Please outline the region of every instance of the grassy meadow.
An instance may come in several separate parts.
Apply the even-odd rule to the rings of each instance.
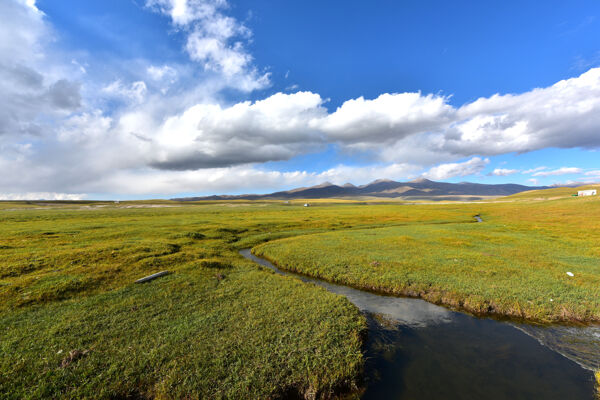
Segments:
[[[263,269],[239,255],[237,250],[280,238],[345,229],[377,227],[398,224],[468,220],[460,207],[437,213],[392,205],[367,206],[348,201],[315,201],[315,207],[303,208],[300,202],[237,202],[217,203],[131,202],[116,204],[105,202],[0,202],[0,398],[276,398],[291,394],[325,396],[356,387],[363,366],[362,340],[366,327],[365,318],[344,298]],[[133,283],[136,279],[165,269],[173,273],[143,285]]]
[[[300,236],[269,242],[254,248],[255,254],[266,257],[283,268],[338,283],[389,294],[416,296],[438,304],[443,304],[479,314],[493,314],[539,321],[600,322],[600,202],[597,197],[581,198],[569,197],[574,189],[556,189],[554,195],[550,189],[545,194],[555,200],[533,201],[540,193],[529,193],[506,198],[502,202],[463,204],[464,214],[469,216],[480,214],[485,223],[448,220],[444,223],[419,222],[403,225],[370,229],[356,229]],[[443,213],[457,207],[450,205],[429,205],[431,213]]]
[[[356,386],[362,367],[361,338],[366,327],[364,319],[346,299],[262,269],[238,255],[237,249],[273,237],[298,234],[288,228],[314,230],[317,223],[299,220],[298,214],[260,207],[192,206],[165,208],[143,208],[81,209],[79,204],[69,209],[6,211],[0,213],[0,399],[41,398],[269,398],[294,393],[323,395]],[[170,270],[172,274],[145,284],[134,284],[133,280],[161,270]]]
[[[224,202],[181,203],[171,202],[62,202],[48,203],[0,202],[0,398],[271,398],[291,396],[324,397],[359,387],[364,360],[362,350],[366,321],[357,309],[344,298],[262,268],[238,255],[239,249],[250,248],[286,269],[371,290],[411,295],[476,312],[515,316],[544,321],[600,321],[600,201],[596,198],[573,198],[560,194],[556,200],[539,201],[532,197],[506,198],[496,203],[405,204],[344,201],[311,201],[314,207],[301,207],[304,201]],[[145,284],[134,284],[136,279],[164,270],[172,273]],[[481,214],[485,223],[473,223],[475,214]]]

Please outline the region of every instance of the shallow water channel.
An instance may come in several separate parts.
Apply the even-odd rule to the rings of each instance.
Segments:
[[[369,327],[366,347],[365,390],[361,398],[368,399],[594,399],[594,384],[591,369],[600,367],[600,327],[542,326],[475,317],[432,304],[420,299],[387,296],[359,290],[280,270],[268,261],[252,255],[249,248],[239,252],[245,257],[282,275],[294,276],[305,282],[322,286],[331,292],[345,296],[367,316]]]

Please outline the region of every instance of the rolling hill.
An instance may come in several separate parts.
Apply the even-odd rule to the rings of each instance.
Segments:
[[[437,182],[422,178],[407,182],[400,182],[383,179],[377,180],[365,185],[358,186],[348,183],[340,186],[327,182],[316,186],[299,188],[267,194],[217,195],[198,197],[177,198],[172,200],[183,201],[222,200],[250,200],[273,199],[309,199],[355,197],[407,198],[418,199],[425,199],[446,200],[462,198],[472,200],[489,197],[507,196],[526,191],[544,189],[548,187],[533,187],[515,184],[482,184],[465,182],[455,183]]]

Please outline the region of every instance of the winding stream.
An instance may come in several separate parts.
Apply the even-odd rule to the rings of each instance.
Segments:
[[[387,296],[359,290],[280,270],[268,261],[253,255],[249,249],[239,251],[241,255],[282,275],[293,276],[307,283],[321,286],[331,292],[345,296],[367,316],[369,326],[365,358],[365,389],[361,398],[370,399],[594,399],[594,384],[591,370],[600,366],[600,327],[541,326],[500,321],[487,318],[478,318],[429,303],[419,299]]]

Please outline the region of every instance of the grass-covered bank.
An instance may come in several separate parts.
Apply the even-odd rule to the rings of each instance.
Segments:
[[[596,198],[585,199],[569,198],[554,201],[465,205],[465,211],[481,212],[485,222],[436,224],[424,222],[384,228],[348,230],[301,236],[274,241],[254,248],[254,253],[267,258],[283,268],[334,282],[390,294],[417,296],[435,303],[448,305],[479,314],[493,314],[541,321],[600,322],[600,201]],[[432,213],[443,210],[443,206],[431,206]]]

